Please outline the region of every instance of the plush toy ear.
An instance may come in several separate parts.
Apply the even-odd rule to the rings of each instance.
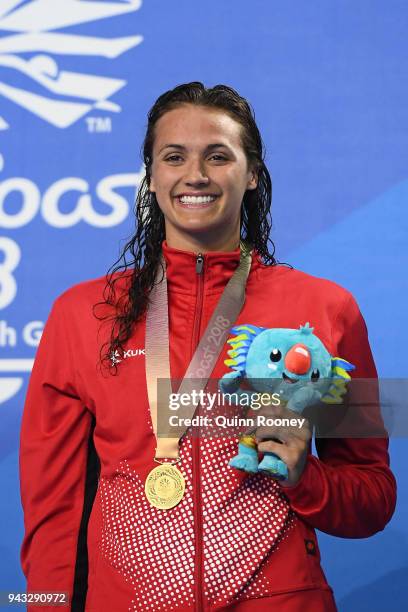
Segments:
[[[300,325],[299,329],[302,334],[309,335],[313,334],[314,328],[310,326],[309,322],[306,322],[304,326],[302,325]]]
[[[225,365],[234,370],[244,374],[245,372],[247,354],[253,340],[257,336],[267,328],[258,327],[250,324],[244,324],[242,325],[235,326],[229,331],[237,335],[226,341],[232,348],[227,353],[231,358],[224,361]]]
[[[349,362],[339,357],[331,357],[331,372],[333,381],[325,395],[321,399],[321,401],[330,404],[341,404],[344,396],[347,390],[347,383],[351,378],[348,372],[354,370],[355,366]]]

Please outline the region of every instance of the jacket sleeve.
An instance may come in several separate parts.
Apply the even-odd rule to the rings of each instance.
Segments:
[[[25,533],[21,552],[22,568],[28,582],[27,591],[67,592],[72,597],[78,537],[83,507],[88,441],[92,417],[81,400],[76,383],[73,362],[73,352],[69,345],[70,318],[64,312],[64,298],[59,298],[55,303],[45,327],[35,361],[29,384],[22,422],[20,446],[20,474],[22,503],[24,512]],[[56,610],[45,606],[40,609]]]
[[[349,438],[317,438],[315,442],[318,458],[309,454],[304,472],[295,486],[282,488],[294,511],[311,526],[332,535],[351,538],[361,538],[370,536],[383,529],[392,516],[396,501],[396,484],[395,479],[389,467],[388,439],[385,433],[383,437]],[[333,343],[337,348],[339,356],[353,363],[357,367],[351,377],[361,379],[376,378],[377,374],[369,344],[365,322],[353,297],[347,293],[347,298],[333,326]]]

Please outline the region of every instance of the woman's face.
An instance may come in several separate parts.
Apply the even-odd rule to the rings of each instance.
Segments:
[[[249,168],[241,142],[241,125],[227,114],[220,110],[186,104],[164,114],[156,123],[151,174],[150,191],[155,192],[156,198],[165,218],[166,241],[171,247],[195,251],[218,250],[223,251],[237,248],[240,236],[240,210],[243,197],[246,189],[256,189],[258,176]]]

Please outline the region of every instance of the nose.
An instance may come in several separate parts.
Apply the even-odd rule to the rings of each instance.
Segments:
[[[207,185],[210,180],[206,172],[204,161],[198,160],[191,160],[186,169],[185,184],[191,186],[203,185]]]
[[[303,343],[298,343],[293,346],[290,349],[287,353],[284,360],[286,369],[295,374],[301,375],[306,373],[310,369],[311,363],[311,355],[309,350]]]

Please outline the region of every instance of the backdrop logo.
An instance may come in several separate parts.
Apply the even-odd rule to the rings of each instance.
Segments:
[[[4,67],[7,76],[18,70],[20,74],[19,82],[25,83],[22,88],[0,81],[0,94],[16,104],[58,128],[67,128],[93,110],[120,112],[122,107],[109,99],[126,85],[126,80],[60,69],[61,56],[98,56],[113,60],[142,42],[143,37],[138,35],[118,38],[109,38],[79,35],[57,31],[62,29],[136,11],[140,8],[143,0],[120,0],[104,1],[82,0],[0,0],[0,30],[16,33],[0,37],[0,66]],[[10,126],[0,115],[0,129],[6,129]],[[35,53],[28,60],[20,54]]]
[[[24,382],[24,378],[20,376],[0,376],[0,404],[4,403],[16,395],[22,387]],[[32,359],[0,359],[0,373],[27,373],[31,372],[33,361]]]

